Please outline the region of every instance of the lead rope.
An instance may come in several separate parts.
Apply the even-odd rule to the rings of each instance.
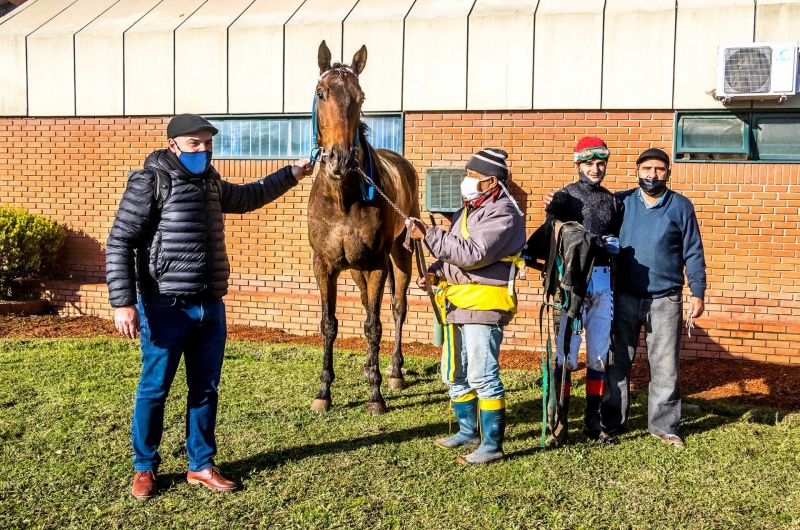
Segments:
[[[686,325],[688,336],[689,337],[691,337],[691,331],[695,326],[693,321],[693,317],[690,308],[688,311],[687,309],[687,320]]]

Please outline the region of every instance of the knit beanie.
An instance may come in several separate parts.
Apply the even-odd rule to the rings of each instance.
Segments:
[[[505,161],[509,155],[505,151],[493,148],[485,148],[473,155],[466,165],[466,169],[474,171],[488,177],[495,177],[502,182],[509,178],[508,169]]]
[[[574,160],[576,164],[590,160],[594,158],[606,159],[610,156],[610,152],[605,142],[601,139],[597,137],[584,137],[576,144],[574,151]]]

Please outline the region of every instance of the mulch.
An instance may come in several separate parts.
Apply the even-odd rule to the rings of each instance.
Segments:
[[[751,405],[789,410],[800,410],[800,366],[720,359],[691,358],[681,361],[681,382],[683,395],[710,400],[726,400]],[[120,338],[112,321],[91,316],[67,317],[46,315],[36,317],[0,316],[0,338]],[[289,334],[279,329],[251,326],[231,325],[228,334],[228,340],[264,343],[322,346],[322,338],[319,334],[304,336]],[[503,348],[501,352],[501,367],[528,370],[537,372],[541,370],[540,353],[523,350]],[[646,360],[638,360],[633,367],[631,377],[633,389],[646,390],[649,380],[649,368]],[[429,344],[414,342],[403,342],[404,354],[433,357],[440,357],[440,349]],[[337,338],[336,348],[366,351],[365,338]],[[392,343],[384,342],[381,346],[381,353],[391,354]],[[580,370],[574,375],[581,379],[586,371]]]

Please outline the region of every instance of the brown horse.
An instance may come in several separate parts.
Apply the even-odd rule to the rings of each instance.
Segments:
[[[318,125],[317,141],[321,160],[311,192],[308,210],[309,240],[314,251],[313,266],[320,293],[322,307],[323,361],[320,389],[310,408],[315,412],[326,412],[331,404],[330,387],[334,379],[333,360],[333,345],[339,327],[335,314],[337,296],[337,279],[342,271],[348,270],[360,291],[362,304],[367,312],[364,331],[368,344],[364,373],[369,382],[370,394],[367,411],[374,414],[385,413],[387,409],[380,390],[379,348],[382,335],[380,312],[387,276],[390,282],[395,330],[395,342],[390,371],[389,388],[402,389],[405,385],[402,373],[403,358],[401,350],[402,327],[407,313],[407,289],[411,278],[412,254],[402,246],[405,233],[404,219],[376,192],[371,200],[365,200],[363,188],[364,178],[358,168],[365,168],[377,186],[405,213],[419,218],[418,183],[416,172],[408,161],[392,151],[373,148],[366,140],[366,125],[359,120],[364,96],[357,77],[364,69],[368,54],[365,45],[355,54],[351,66],[331,63],[331,53],[323,40],[317,53],[320,75],[315,94]]]

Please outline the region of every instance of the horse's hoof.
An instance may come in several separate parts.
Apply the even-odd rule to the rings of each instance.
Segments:
[[[325,413],[329,411],[331,404],[331,400],[320,399],[314,399],[310,408],[311,411],[317,414]]]
[[[374,415],[379,415],[388,412],[388,408],[386,407],[385,403],[381,402],[371,402],[367,404],[367,413]]]
[[[396,378],[390,377],[388,381],[388,388],[391,390],[402,390],[406,388],[406,381],[402,378]]]

